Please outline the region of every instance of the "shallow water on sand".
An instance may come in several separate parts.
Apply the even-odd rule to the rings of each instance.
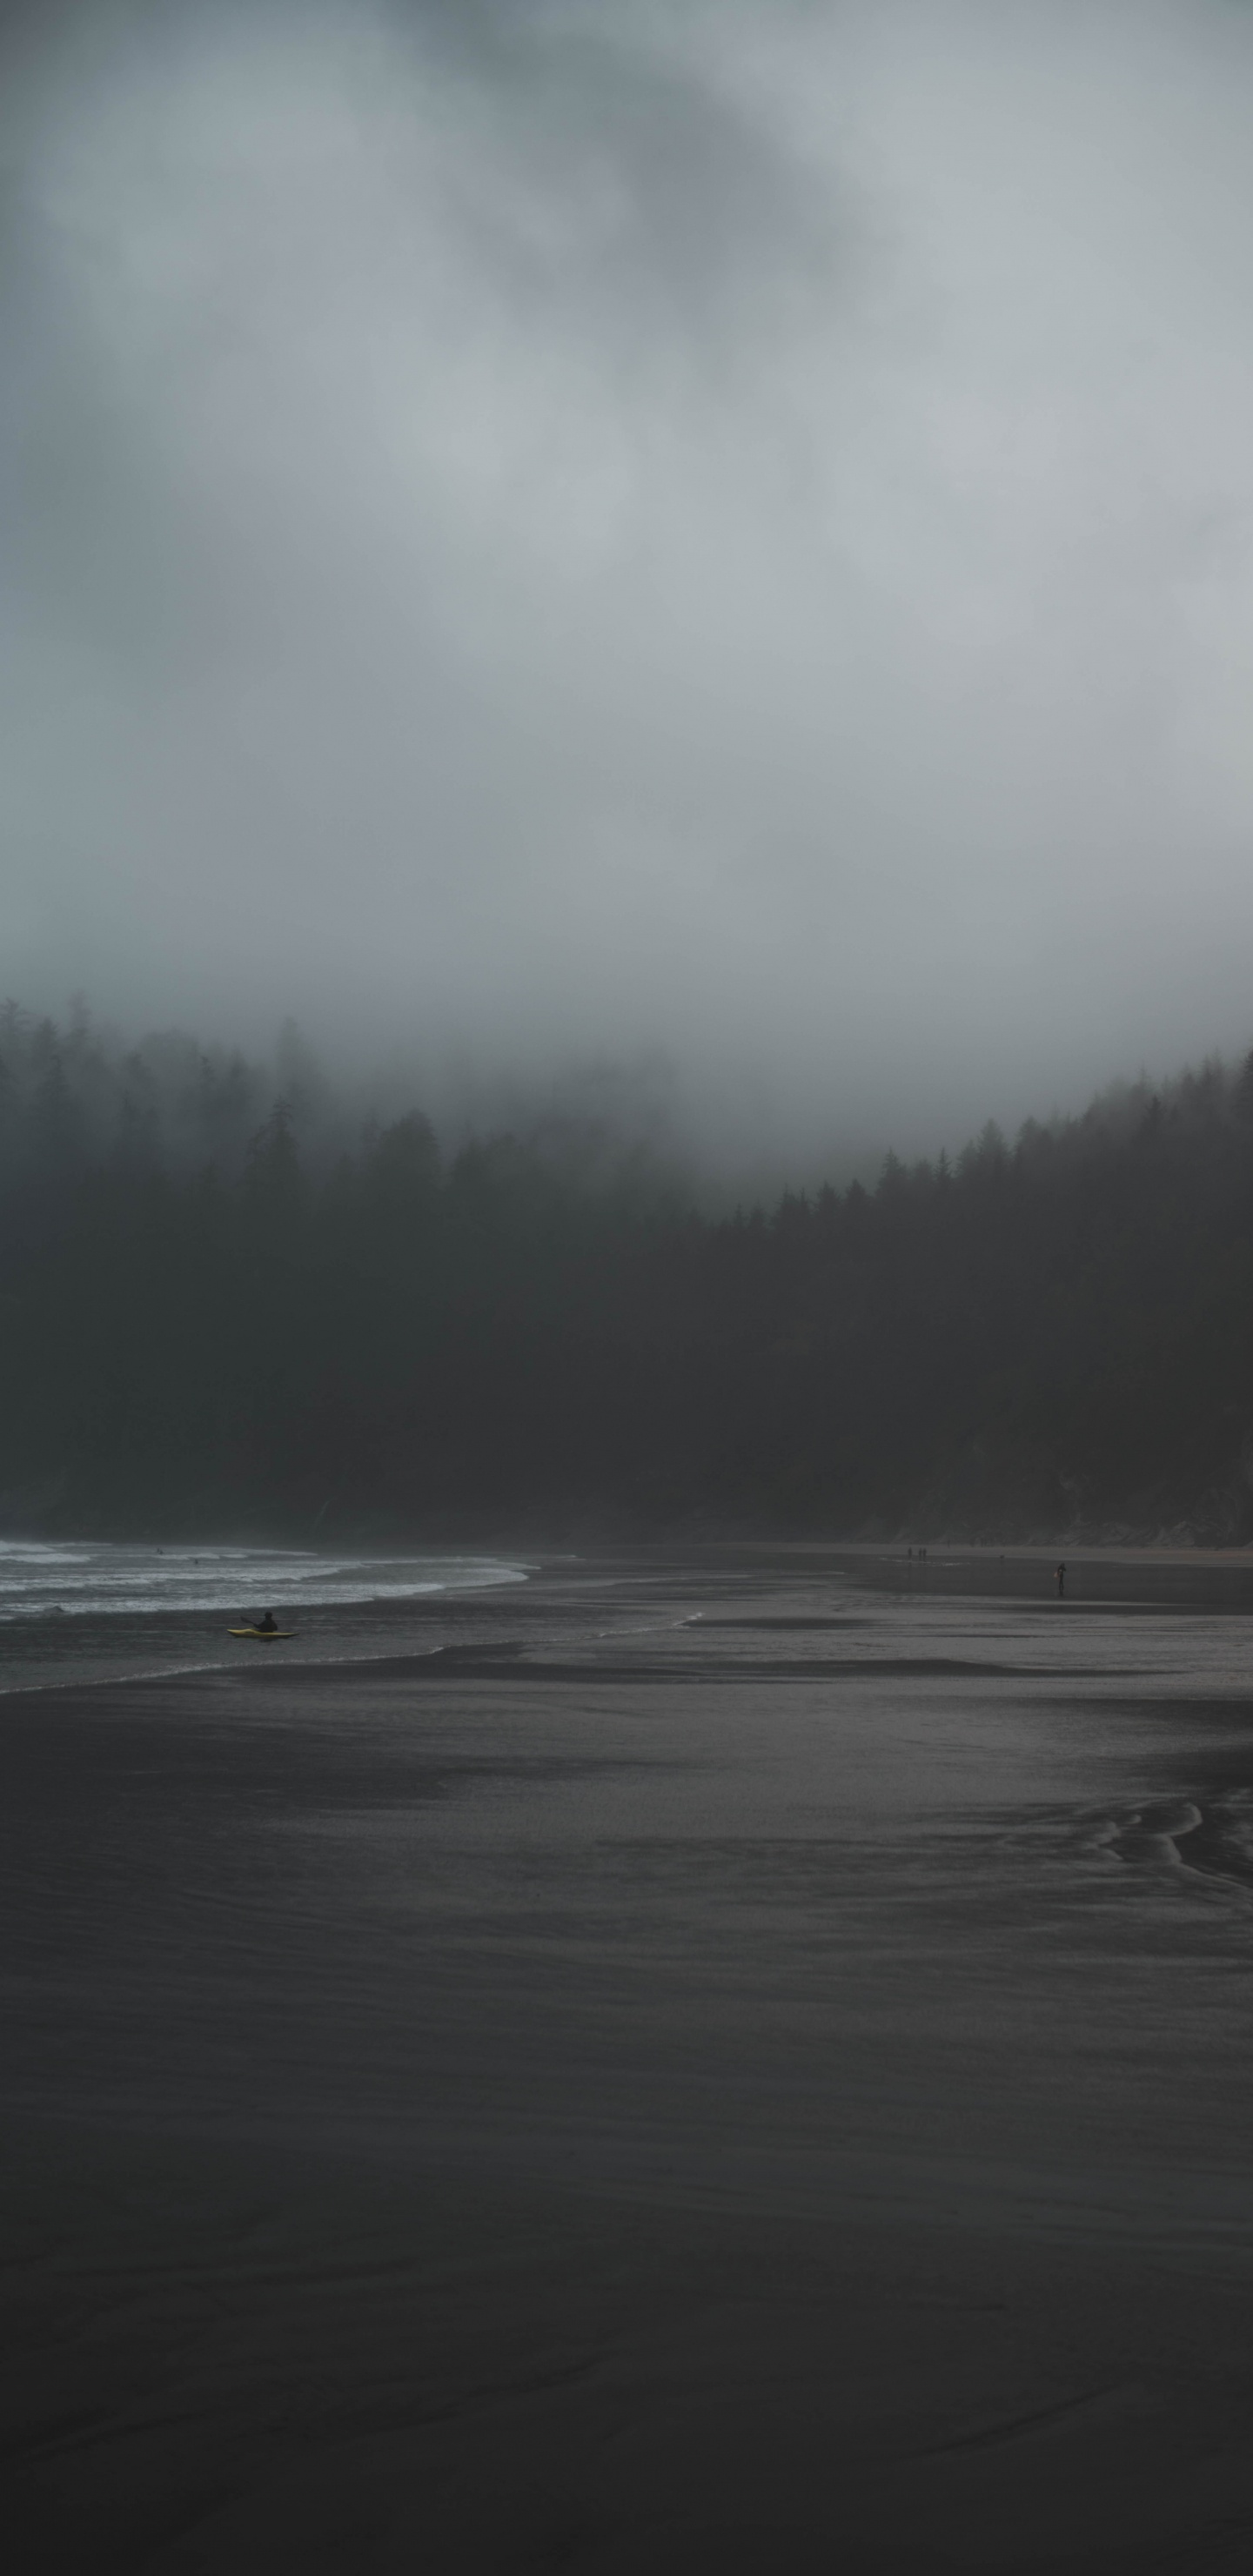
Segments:
[[[6,2083],[0,2513],[21,2573],[93,2564],[178,2576],[513,2576],[549,2566],[600,2576],[735,2576],[839,2567],[842,2576],[1075,2576],[1245,2567],[1253,2550],[1253,2175],[1253,1581],[1175,1569],[1078,1566],[1059,1605],[1043,1568],[711,1549],[700,1557],[551,1562],[514,1587],[325,1606],[315,1634],[198,1672],[15,1692],[0,1702],[0,1913]]]
[[[390,1633],[381,1606],[326,1614],[325,1662],[294,1646],[183,1679],[10,1698],[2,1722],[7,1847],[0,1903],[9,1929],[10,2099],[30,2110],[237,2136],[287,2134],[390,2155],[447,2157],[796,2203],[837,2193],[942,2211],[1030,2206],[1041,2225],[1120,2225],[1241,2238],[1253,2222],[1246,2144],[1253,2107],[1253,1627],[1244,1611],[1101,1600],[952,1596],[913,1576],[893,1589],[858,1567],[716,1560],[552,1567],[521,1589],[397,1603]]]

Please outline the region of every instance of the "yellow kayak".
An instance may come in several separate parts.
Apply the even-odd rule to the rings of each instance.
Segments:
[[[232,1628],[229,1632],[233,1637],[269,1642],[275,1639],[291,1637],[294,1633],[275,1629],[271,1630],[249,1627]]]

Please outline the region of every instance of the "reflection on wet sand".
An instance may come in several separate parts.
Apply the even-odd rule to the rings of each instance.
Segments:
[[[1149,1619],[1151,1578],[1124,1604],[1077,1561],[1063,1608],[932,1562],[928,1584],[853,1559],[709,1553],[553,1570],[513,1597],[430,1605],[420,1641],[364,1661],[15,1696],[3,1708],[8,2357],[6,2522],[30,2568],[94,2563],[157,2570],[870,2569],[1235,2567],[1253,2534],[1247,2317],[1253,2284],[1248,1978],[1253,1919],[1253,1748],[1243,1599],[1171,1583],[1173,1616]]]

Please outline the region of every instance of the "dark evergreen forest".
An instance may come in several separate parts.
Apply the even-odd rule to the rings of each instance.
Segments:
[[[728,1531],[1010,1538],[1174,1532],[1217,1544],[1253,1537],[1253,1057],[1236,1073],[1213,1064],[1156,1092],[1133,1085],[1069,1120],[1027,1124],[1012,1147],[991,1127],[954,1162],[886,1163],[875,1186],[784,1195],[774,1206],[711,1216],[645,1155],[568,1121],[555,1133],[486,1136],[444,1155],[420,1112],[354,1132],[328,1092],[275,1099],[244,1059],[164,1036],[127,1052],[78,1016],[62,1028],[9,1008],[0,1018],[0,1522],[9,1529],[268,1531],[441,1536]]]

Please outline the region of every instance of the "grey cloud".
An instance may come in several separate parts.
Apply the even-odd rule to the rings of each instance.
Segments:
[[[84,985],[110,1012],[253,1034],[292,1010],[331,1043],[505,1069],[662,1049],[702,1126],[832,1147],[940,1141],[1150,1061],[1246,1039],[1253,771],[1245,706],[1253,668],[1253,229],[1242,95],[1253,29],[1216,5],[1075,13],[957,6],[499,7],[119,10],[27,47],[3,146],[10,214],[0,296],[9,362],[3,417],[6,980],[38,1001]]]
[[[537,192],[539,220],[528,230],[508,200],[486,209],[472,199],[459,209],[472,236],[481,224],[484,251],[501,278],[542,305],[571,306],[581,324],[613,344],[624,332],[677,335],[684,351],[701,355],[745,323],[768,328],[773,301],[827,284],[841,257],[841,228],[829,203],[789,160],[776,137],[753,122],[740,103],[703,87],[690,64],[634,60],[627,48],[583,36],[556,49],[540,48],[521,98],[516,87],[498,104],[493,140],[526,188]]]

